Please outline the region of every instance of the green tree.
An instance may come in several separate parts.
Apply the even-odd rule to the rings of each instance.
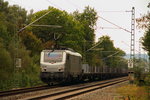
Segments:
[[[9,7],[8,2],[4,2],[3,0],[0,0],[0,20],[1,18],[0,23],[0,33],[1,31],[0,37],[1,37],[6,41],[4,42],[8,42],[6,44],[7,46],[10,41],[12,36],[13,37],[16,34],[19,29],[23,27],[26,22],[27,11],[24,9],[16,5],[10,6]]]
[[[83,25],[84,37],[83,41],[81,42],[85,45],[82,47],[82,49],[85,54],[83,54],[87,57],[85,57],[87,62],[91,64],[92,64],[91,58],[95,57],[94,56],[93,51],[88,52],[84,52],[91,48],[94,44],[95,36],[94,31],[95,33],[96,20],[97,22],[98,17],[97,13],[94,8],[92,8],[88,6],[87,6],[82,13],[79,13],[79,11],[76,11],[72,14],[76,20],[77,20]]]
[[[83,30],[83,26],[70,15],[67,12],[59,10],[55,8],[51,7],[49,7],[48,10],[44,10],[34,13],[32,17],[32,20],[34,20],[38,18],[44,14],[49,11],[52,11],[49,14],[42,19],[41,19],[37,22],[34,24],[43,25],[54,25],[54,27],[32,27],[33,34],[34,34],[41,40],[43,45],[46,46],[43,48],[50,48],[52,44],[56,44],[54,36],[55,38],[59,37],[58,41],[56,42],[60,45],[65,45],[67,47],[72,48],[79,52],[83,51],[82,50],[82,45],[80,41],[81,41],[85,38],[83,38],[84,33]],[[63,28],[57,28],[57,26],[61,26]]]
[[[141,18],[137,18],[136,20],[137,24],[138,22],[137,27],[141,29],[141,28],[146,30],[146,31],[143,37],[142,38],[142,45],[144,46],[143,49],[145,49],[148,53],[149,57],[150,55],[150,20],[149,22],[150,18],[150,12],[146,13],[148,14],[142,16]],[[149,2],[148,8],[150,8],[150,4]],[[150,60],[150,57],[149,58]]]
[[[0,0],[0,6],[1,4],[0,8],[0,12],[5,12],[5,14],[8,10],[8,2],[4,2],[4,0]]]
[[[110,38],[109,36],[103,36],[101,37],[100,37],[98,42],[96,43],[98,44],[97,48],[101,48],[102,50],[99,51],[99,56],[106,65],[112,67],[117,67],[119,63],[124,62],[123,57],[125,54],[125,52],[118,48],[115,48],[113,42]]]
[[[41,49],[42,48],[37,48],[41,46],[41,41],[34,35],[33,35],[31,31],[28,31],[26,30],[19,33],[16,32],[24,26],[24,24],[29,23],[29,20],[30,18],[27,19],[27,11],[17,5],[15,5],[9,6],[8,2],[4,2],[3,0],[0,0],[0,46],[0,90],[5,90],[15,88],[14,86],[16,86],[15,81],[16,80],[18,80],[20,82],[16,84],[19,84],[17,88],[24,86],[24,87],[29,86],[33,86],[33,85],[41,83],[40,79],[39,78],[40,69],[39,64],[39,52]],[[20,58],[21,59],[22,67],[20,68],[16,68],[16,58]],[[36,53],[32,53],[34,52],[38,52],[38,54]],[[20,71],[16,71],[16,69],[18,70]],[[34,82],[35,84],[32,83]]]
[[[12,62],[13,62],[11,58],[10,54],[3,46],[2,40],[0,37],[0,65],[1,63],[0,68],[0,79],[2,80],[6,80],[11,76],[13,71]]]
[[[12,67],[13,61],[11,58],[11,55],[10,54],[4,47],[3,39],[1,37],[0,40],[0,90],[4,90],[7,89],[12,88],[11,84],[12,83],[7,81],[11,80],[12,76],[13,76],[14,68]]]
[[[144,15],[140,18],[136,19],[137,25],[138,28],[140,29],[144,29],[145,31],[143,38],[142,36],[142,41],[143,49],[147,51],[149,56],[149,61],[150,59],[150,12],[149,12],[145,15]],[[141,77],[146,73],[147,73],[147,77],[146,75],[145,80],[146,85],[150,85],[150,77],[149,72],[147,72],[149,73],[143,71],[146,69],[149,71],[150,67],[149,69],[149,65],[148,62],[145,66],[145,63],[147,62],[140,60],[139,59],[139,63],[137,65],[136,63],[135,69],[134,69],[136,73],[135,72],[137,80],[142,80],[145,78]],[[148,5],[148,8],[150,8],[150,2]],[[150,91],[148,87],[147,91],[148,89],[148,93]],[[144,64],[143,62],[144,62],[145,62]]]
[[[12,5],[14,6],[9,6],[8,9],[8,13],[6,14],[7,18],[6,16],[8,22],[7,26],[8,28],[8,32],[9,30],[10,34],[14,34],[15,33],[20,29],[23,27],[26,22],[27,11],[26,10],[22,8],[17,5]]]
[[[81,13],[80,13],[77,11],[76,10],[73,14],[74,18],[78,20],[84,27],[84,34],[85,32],[84,38],[86,42],[86,46],[88,46],[85,48],[89,49],[92,45],[93,43],[94,45],[95,33],[94,35],[95,30],[96,22],[98,18],[97,11],[96,13],[95,9],[88,6],[86,7],[85,7],[84,11]]]
[[[147,52],[148,50],[149,60],[150,58],[150,27],[149,27],[144,36],[142,39],[143,40],[142,43],[143,47],[144,45],[143,50],[144,48]]]
[[[26,47],[26,49],[31,51],[31,55],[34,56],[32,55],[38,54],[39,56],[39,54],[43,48],[41,40],[36,37],[36,35],[35,35],[31,32],[26,30],[22,32],[19,36],[21,37],[22,41],[22,42]]]

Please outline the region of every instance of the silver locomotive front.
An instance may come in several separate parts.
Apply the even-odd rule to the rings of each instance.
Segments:
[[[40,76],[42,81],[49,84],[51,82],[58,82],[63,81],[64,77],[63,73],[64,74],[65,65],[66,53],[62,50],[54,50],[56,51],[48,50],[43,50],[41,53],[40,66],[41,64],[41,74]]]

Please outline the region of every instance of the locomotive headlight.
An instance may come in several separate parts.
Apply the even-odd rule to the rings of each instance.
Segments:
[[[48,66],[42,66],[41,70],[42,68],[42,71],[46,71],[47,67]]]
[[[60,66],[58,69],[58,71],[64,71],[64,66]]]

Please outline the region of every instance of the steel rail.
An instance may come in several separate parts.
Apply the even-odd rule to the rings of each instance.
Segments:
[[[104,88],[110,86],[120,83],[125,81],[127,80],[123,80],[119,81],[113,82],[105,84],[104,84],[100,86],[98,86],[94,88],[94,87],[91,89],[84,90],[82,91],[78,91],[74,93],[70,93],[69,95],[67,95],[54,99],[57,100],[62,100],[71,98],[76,96],[81,95],[85,93],[91,92],[96,90]]]
[[[47,89],[51,88],[46,85],[41,85],[43,86],[39,86],[28,88],[24,88],[12,90],[4,91],[0,91],[0,97],[11,96],[11,95],[15,95],[19,94],[24,93],[35,91],[46,89]]]
[[[79,95],[85,93],[89,92],[102,88],[116,84],[122,82],[127,81],[127,77],[123,78],[121,78],[113,79],[105,81],[90,85],[78,87],[71,89],[66,90],[62,91],[64,90],[58,92],[46,94],[38,96],[37,96],[26,98],[24,99],[32,100],[36,100],[43,99],[47,98],[51,100],[51,99],[60,100],[65,99]],[[90,88],[92,89],[89,89]]]

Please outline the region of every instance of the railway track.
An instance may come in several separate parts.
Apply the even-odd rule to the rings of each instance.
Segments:
[[[40,99],[45,100],[43,99],[48,100],[61,100],[66,99],[77,96],[77,95],[81,95],[81,94],[93,91],[99,89],[113,85],[119,83],[123,82],[128,80],[127,77],[123,77],[125,78],[120,78],[108,80],[107,81],[97,82],[94,84],[87,85],[83,86],[78,87],[80,86],[78,86],[66,89],[67,90],[57,91],[55,92],[42,95],[34,96],[35,97],[26,98],[24,99],[35,100],[42,100]]]
[[[30,88],[25,88],[13,90],[4,91],[0,91],[0,99],[2,97],[14,95],[25,93],[30,92],[41,90],[46,89],[47,89],[51,88],[46,85],[41,85],[43,86],[39,86]]]
[[[30,88],[26,88],[14,90],[0,92],[0,99],[8,100],[19,99],[23,99],[27,100],[28,99],[32,100],[43,99],[48,98],[48,100],[55,99],[60,100],[68,98],[82,94],[87,92],[94,91],[94,90],[109,86],[115,84],[122,82],[127,80],[127,77],[122,77],[124,78],[119,78],[108,80],[96,82],[80,84],[67,86],[61,87],[63,86],[54,86],[48,87],[47,85],[41,86]],[[24,95],[25,93],[25,97]]]

